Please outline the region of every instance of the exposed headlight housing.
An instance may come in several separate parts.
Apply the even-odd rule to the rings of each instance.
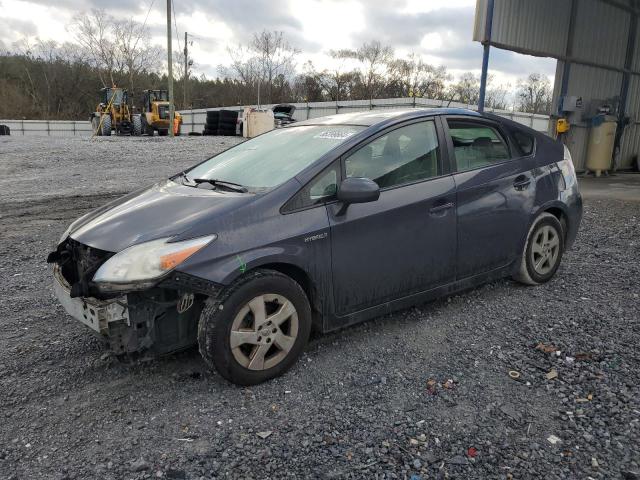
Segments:
[[[61,236],[58,242],[58,245],[65,241],[70,234],[72,230],[74,230],[75,226],[79,224],[84,218],[88,216],[91,212],[88,213],[78,218],[70,224]]]
[[[125,289],[136,283],[154,283],[198,251],[217,238],[216,234],[202,237],[184,241],[170,243],[168,238],[159,239],[131,246],[114,255],[101,266],[94,275],[93,280],[98,286],[107,285],[112,289]]]

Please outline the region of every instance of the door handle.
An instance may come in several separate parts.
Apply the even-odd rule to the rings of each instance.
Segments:
[[[451,202],[439,205],[430,208],[430,214],[436,214],[442,212],[443,212],[454,207],[454,204]]]
[[[523,176],[518,176],[515,180],[513,185],[516,190],[523,190],[527,188],[531,183],[531,179],[527,177]]]

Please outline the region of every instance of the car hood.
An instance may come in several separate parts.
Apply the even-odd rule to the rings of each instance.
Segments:
[[[70,233],[71,238],[83,244],[99,249],[111,252],[118,252],[129,246],[151,240],[173,236],[184,233],[194,226],[202,224],[213,216],[221,215],[253,200],[254,195],[229,192],[220,192],[184,186],[169,180],[154,185],[149,188],[129,194],[93,211],[73,224]]]
[[[296,109],[296,107],[295,106],[286,104],[281,104],[273,107],[272,111],[273,109],[274,114],[284,114],[288,116],[292,116]]]

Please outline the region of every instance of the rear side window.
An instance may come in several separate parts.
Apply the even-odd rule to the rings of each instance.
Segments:
[[[532,154],[534,150],[535,146],[535,140],[533,136],[521,131],[516,130],[512,132],[512,136],[522,156],[528,156]]]
[[[448,125],[453,144],[456,163],[457,171],[466,171],[501,162],[510,159],[509,151],[504,140],[498,131],[490,126],[472,122],[449,120]]]

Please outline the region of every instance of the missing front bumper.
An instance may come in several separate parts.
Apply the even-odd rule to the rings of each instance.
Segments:
[[[109,324],[113,322],[125,323],[128,327],[130,325],[129,312],[126,295],[105,301],[92,298],[86,298],[82,297],[74,298],[71,297],[71,289],[67,282],[64,278],[58,265],[54,265],[54,292],[58,300],[68,313],[74,318],[98,333],[107,336],[109,331]]]
[[[173,288],[152,288],[143,292],[131,292],[113,299],[101,300],[89,297],[71,298],[69,285],[62,275],[59,266],[54,264],[54,291],[58,300],[69,314],[105,339],[116,356],[147,352],[160,355],[182,350],[196,344],[197,340],[197,324],[206,295],[189,293],[195,291],[208,289],[186,276],[180,275],[177,280],[165,284]],[[190,299],[187,306],[184,301],[185,292]],[[185,289],[185,285],[190,285],[190,289]]]

